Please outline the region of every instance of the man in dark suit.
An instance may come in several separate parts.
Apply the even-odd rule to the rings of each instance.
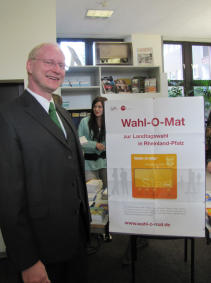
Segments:
[[[65,75],[65,57],[57,44],[45,43],[34,48],[29,55],[26,67],[28,75],[28,87],[21,96],[10,103],[1,107],[0,112],[0,183],[0,226],[7,249],[8,257],[20,273],[24,283],[45,283],[86,282],[86,246],[89,236],[89,226],[90,218],[84,172],[84,161],[78,137],[70,119],[70,115],[61,107],[57,105],[56,110],[51,108],[52,94],[62,83]],[[49,115],[49,107],[54,116]]]

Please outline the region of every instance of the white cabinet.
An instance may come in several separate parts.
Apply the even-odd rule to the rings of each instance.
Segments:
[[[67,109],[75,110],[76,109],[90,109],[93,99],[97,96],[105,96],[109,99],[113,99],[130,98],[134,97],[138,98],[148,96],[154,96],[159,95],[160,89],[160,67],[149,67],[127,66],[72,66],[66,73],[64,84],[61,88],[61,93],[63,100],[63,106]],[[112,76],[114,80],[121,78],[130,78],[142,76],[148,78],[156,78],[157,88],[157,93],[155,94],[134,93],[120,94],[115,93],[107,94],[103,93],[103,88],[100,80],[104,77],[108,77]]]

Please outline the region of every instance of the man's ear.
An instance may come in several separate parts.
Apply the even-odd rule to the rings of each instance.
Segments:
[[[31,74],[32,72],[32,60],[28,60],[26,64],[26,69],[28,74]]]

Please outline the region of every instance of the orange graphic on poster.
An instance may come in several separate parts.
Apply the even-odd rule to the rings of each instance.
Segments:
[[[135,198],[142,198],[165,199],[177,199],[177,158],[176,154],[132,154],[131,157],[132,183],[132,196]]]

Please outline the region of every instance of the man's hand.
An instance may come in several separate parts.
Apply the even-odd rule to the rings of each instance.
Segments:
[[[50,281],[48,277],[48,275],[46,271],[45,267],[41,261],[36,262],[34,265],[27,269],[23,271],[22,272],[22,278],[24,283],[50,283]]]

